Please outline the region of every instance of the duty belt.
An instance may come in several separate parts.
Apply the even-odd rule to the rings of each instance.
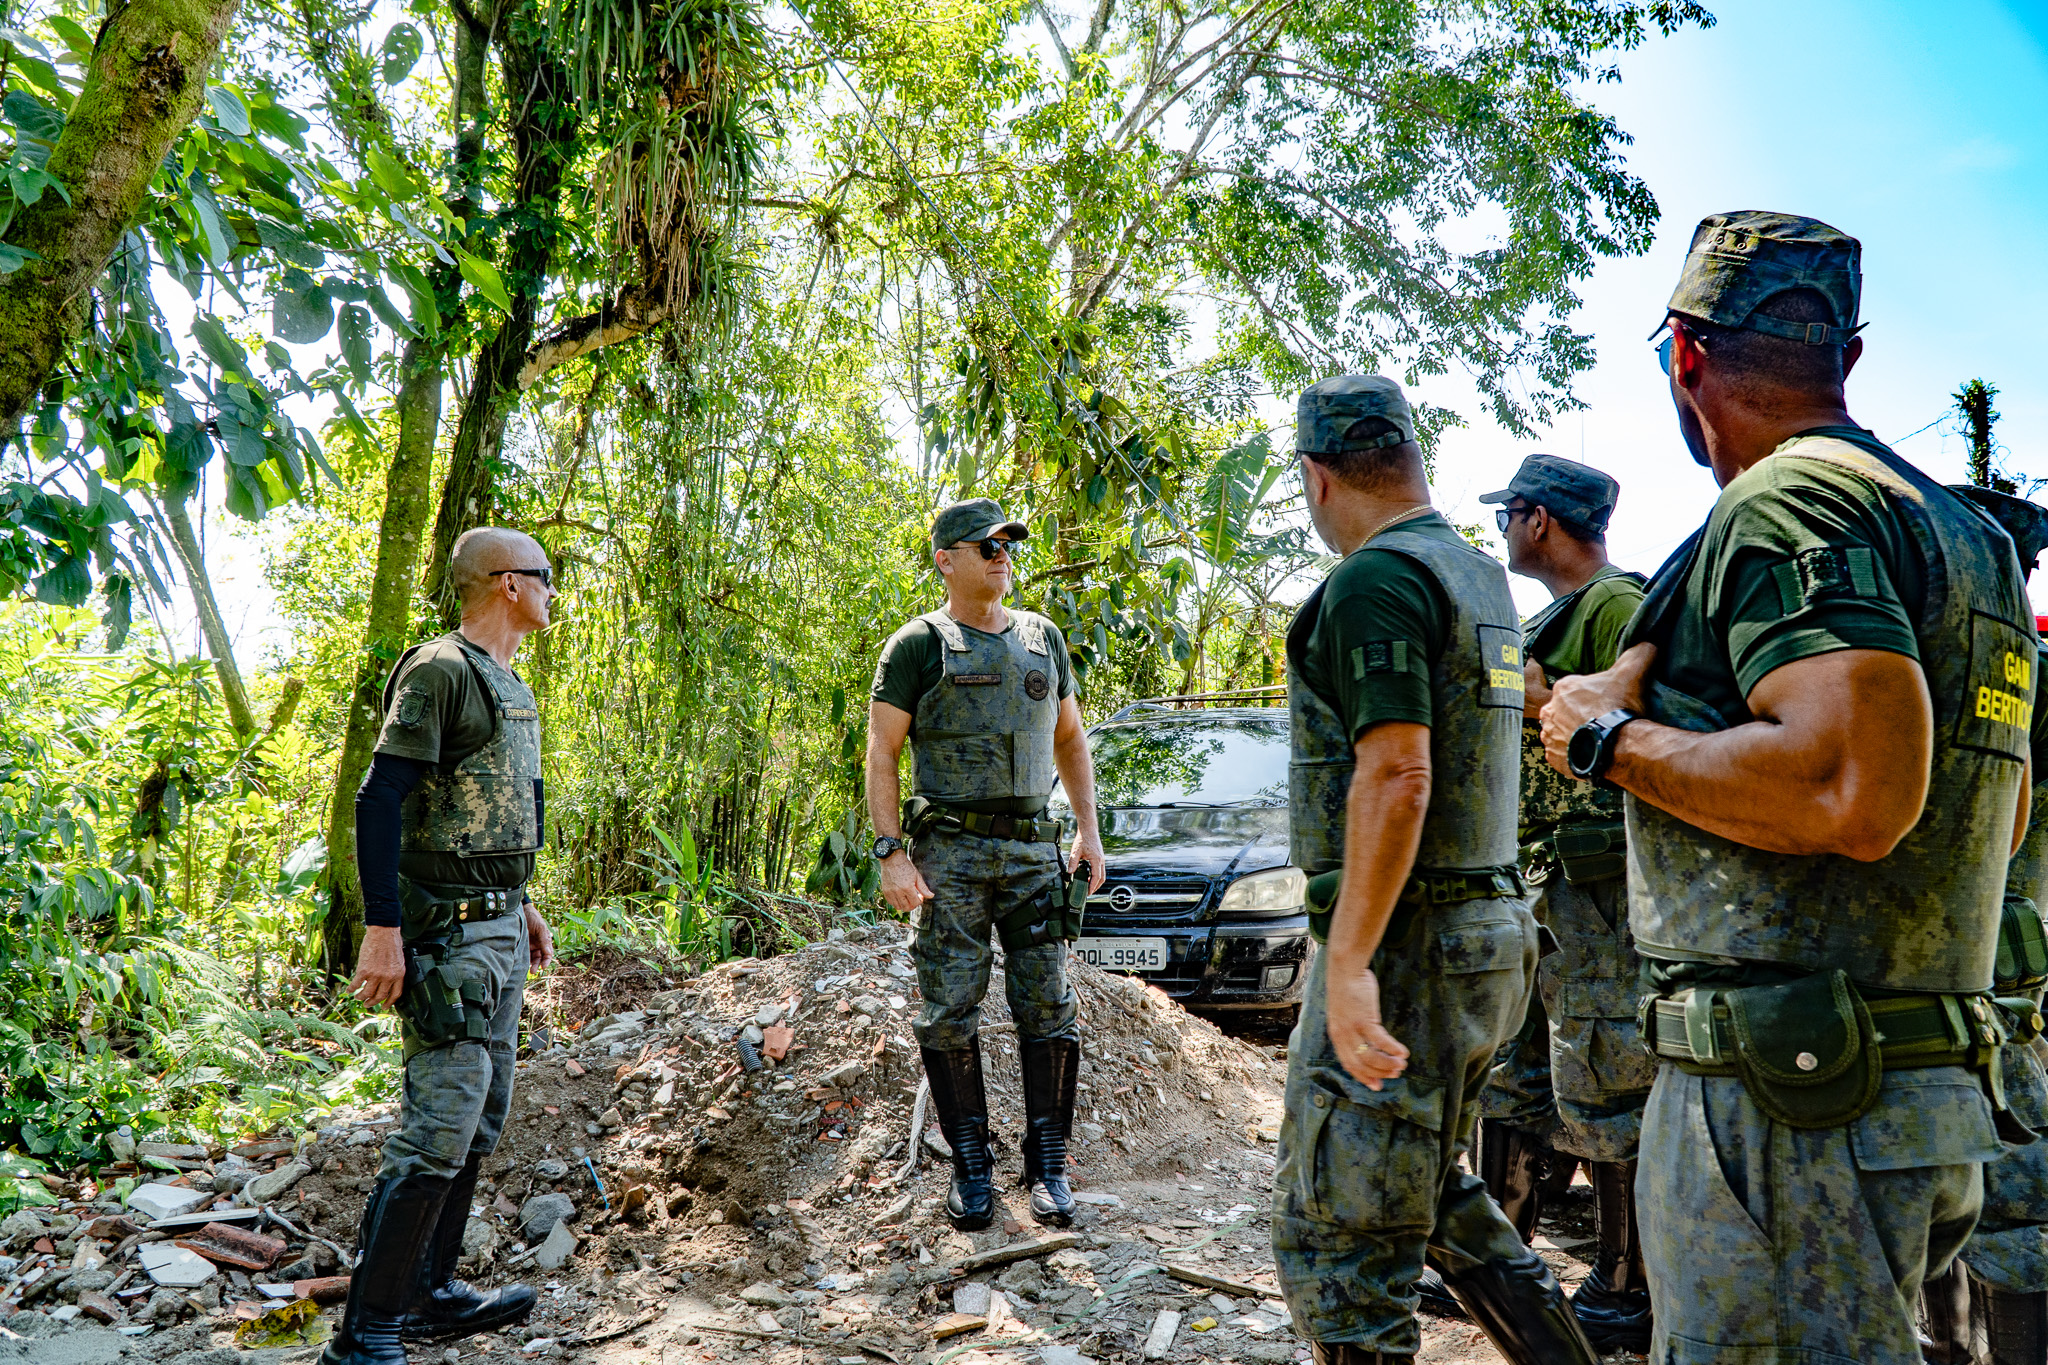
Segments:
[[[1886,1071],[1952,1065],[1983,1066],[1987,1054],[2006,1039],[1991,1011],[1993,1003],[2012,1009],[2038,1030],[2041,1016],[2031,1001],[1995,1000],[1983,995],[1940,994],[1874,998],[1864,1001],[1877,1030],[1881,1064]],[[1699,1074],[1735,1075],[1736,1043],[1729,1011],[1712,990],[1688,991],[1684,998],[1656,998],[1647,1012],[1648,1033],[1655,1053]]]
[[[437,932],[454,924],[487,922],[502,917],[524,902],[524,890],[484,889],[436,892],[405,877],[400,877],[400,896],[406,936],[412,938]]]
[[[1063,823],[1058,819],[1025,817],[958,810],[927,802],[906,823],[906,829],[915,839],[937,828],[954,830],[979,837],[1027,842],[1058,842],[1062,837]]]
[[[1386,941],[1397,940],[1415,908],[1454,904],[1480,899],[1526,896],[1527,885],[1518,869],[1510,866],[1471,869],[1423,869],[1412,872],[1398,898],[1396,915],[1385,932]],[[1318,942],[1326,942],[1342,872],[1341,867],[1308,879],[1306,897],[1311,932]]]

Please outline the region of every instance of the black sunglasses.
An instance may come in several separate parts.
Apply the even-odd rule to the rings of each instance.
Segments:
[[[1680,330],[1680,325],[1674,322],[1668,322],[1663,330],[1662,339],[1656,343],[1655,352],[1662,372],[1668,377],[1671,369],[1671,359],[1676,331]],[[1692,340],[1695,346],[1705,349],[1698,333],[1688,329],[1683,329]]]
[[[999,554],[1006,553],[1014,557],[1022,551],[1023,541],[992,537],[986,537],[976,541],[962,542],[947,548],[961,551],[971,545],[978,549],[982,558],[986,561],[993,561]]]
[[[1525,514],[1533,510],[1534,505],[1526,504],[1519,507],[1508,508],[1504,507],[1496,511],[1496,522],[1499,530],[1503,535],[1507,531],[1513,517],[1519,514]]]
[[[536,578],[546,587],[553,588],[551,567],[536,568],[519,568],[490,571],[489,576],[497,576],[513,574]]]

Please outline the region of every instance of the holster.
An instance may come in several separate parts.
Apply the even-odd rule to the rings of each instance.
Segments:
[[[398,1007],[411,1029],[404,1048],[407,1059],[418,1052],[462,1041],[487,1042],[496,1001],[486,983],[468,976],[441,960],[450,947],[446,939],[426,939],[405,946],[406,982]]]
[[[1626,825],[1623,819],[1563,825],[1555,830],[1548,843],[1567,884],[1579,885],[1621,876],[1626,867]]]
[[[2048,933],[2036,904],[2026,897],[2008,895],[2003,901],[1994,970],[1994,988],[2003,994],[2029,990],[2048,984]]]
[[[1056,888],[1039,901],[1021,907],[996,921],[999,938],[1006,952],[1035,947],[1054,942],[1073,942],[1081,936],[1089,890],[1089,877],[1068,875],[1063,859],[1055,851]]]

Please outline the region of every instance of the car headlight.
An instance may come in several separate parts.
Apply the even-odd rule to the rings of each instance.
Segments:
[[[1221,916],[1255,918],[1272,917],[1301,912],[1305,904],[1306,876],[1300,868],[1285,867],[1250,874],[1235,881],[1224,892],[1218,911]]]

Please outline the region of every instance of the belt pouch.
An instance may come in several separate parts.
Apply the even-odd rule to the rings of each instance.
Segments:
[[[1836,969],[1784,984],[1733,990],[1722,996],[1729,1008],[1737,1071],[1750,1097],[1772,1118],[1791,1127],[1815,1129],[1842,1126],[1866,1113],[1876,1100],[1882,1077],[1882,1061],[1869,1011],[1844,972]]]
[[[1996,988],[2003,992],[2030,989],[2048,982],[2048,935],[2037,906],[2030,898],[2009,895],[2003,900],[1995,964]]]
[[[1342,876],[1342,869],[1338,868],[1309,878],[1306,884],[1306,903],[1311,934],[1317,943],[1326,943]]]
[[[1569,826],[1558,829],[1553,836],[1552,843],[1557,861],[1567,882],[1575,885],[1599,881],[1621,875],[1625,869],[1626,834],[1624,821],[1610,821]]]

